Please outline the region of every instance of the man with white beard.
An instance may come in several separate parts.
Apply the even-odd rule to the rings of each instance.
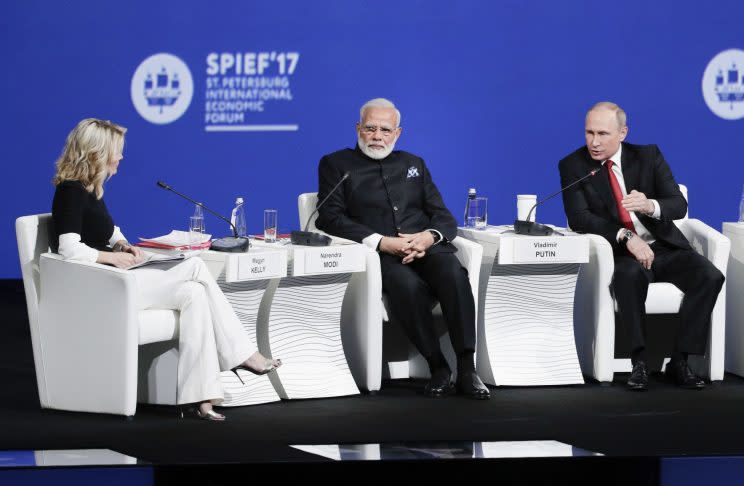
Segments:
[[[355,149],[344,149],[325,156],[320,160],[318,201],[331,194],[325,204],[320,207],[316,226],[327,233],[360,242],[379,251],[383,290],[386,294],[391,317],[402,326],[408,337],[426,359],[431,372],[431,379],[425,388],[425,393],[435,398],[455,391],[470,398],[489,399],[490,393],[476,373],[474,365],[475,337],[475,319],[474,300],[467,273],[453,253],[457,250],[450,242],[456,235],[457,224],[451,212],[446,208],[423,160],[415,155],[394,149],[401,132],[400,113],[390,101],[379,98],[368,101],[360,108],[360,119],[356,126],[357,144]],[[432,321],[431,311],[435,299],[440,302],[457,358],[457,379],[453,386],[452,372],[442,352]],[[350,174],[335,191],[330,192],[346,173]]]

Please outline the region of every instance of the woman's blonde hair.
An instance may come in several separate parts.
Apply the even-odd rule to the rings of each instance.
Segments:
[[[89,118],[80,121],[68,136],[62,154],[56,162],[56,173],[52,181],[55,186],[66,180],[80,181],[88,192],[94,192],[99,200],[103,195],[103,184],[108,177],[108,164],[123,151],[125,128],[106,120]]]

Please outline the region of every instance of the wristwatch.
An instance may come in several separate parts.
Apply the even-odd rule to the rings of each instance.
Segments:
[[[631,230],[627,229],[625,230],[624,230],[620,239],[620,243],[625,244],[627,244],[629,240],[635,236],[635,235]]]

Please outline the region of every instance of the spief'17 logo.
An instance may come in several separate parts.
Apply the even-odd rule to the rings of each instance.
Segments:
[[[132,78],[131,85],[131,96],[133,104],[140,115],[148,121],[157,124],[165,124],[173,122],[182,116],[189,107],[193,94],[193,80],[186,64],[180,59],[172,54],[160,53],[147,58],[138,66]]]
[[[744,118],[744,50],[730,49],[719,53],[710,61],[703,75],[702,84],[703,95],[707,105],[712,112],[723,119],[734,120]]]

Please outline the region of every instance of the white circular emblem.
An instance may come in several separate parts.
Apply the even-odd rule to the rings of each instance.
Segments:
[[[702,92],[707,105],[713,113],[724,119],[733,120],[744,118],[744,50],[736,49],[728,49],[717,54],[708,64],[702,77]]]
[[[165,53],[160,53],[151,56],[144,60],[136,69],[131,81],[131,98],[134,106],[139,114],[148,121],[155,124],[168,124],[180,118],[189,107],[193,94],[193,80],[188,67],[181,59],[173,55]]]

